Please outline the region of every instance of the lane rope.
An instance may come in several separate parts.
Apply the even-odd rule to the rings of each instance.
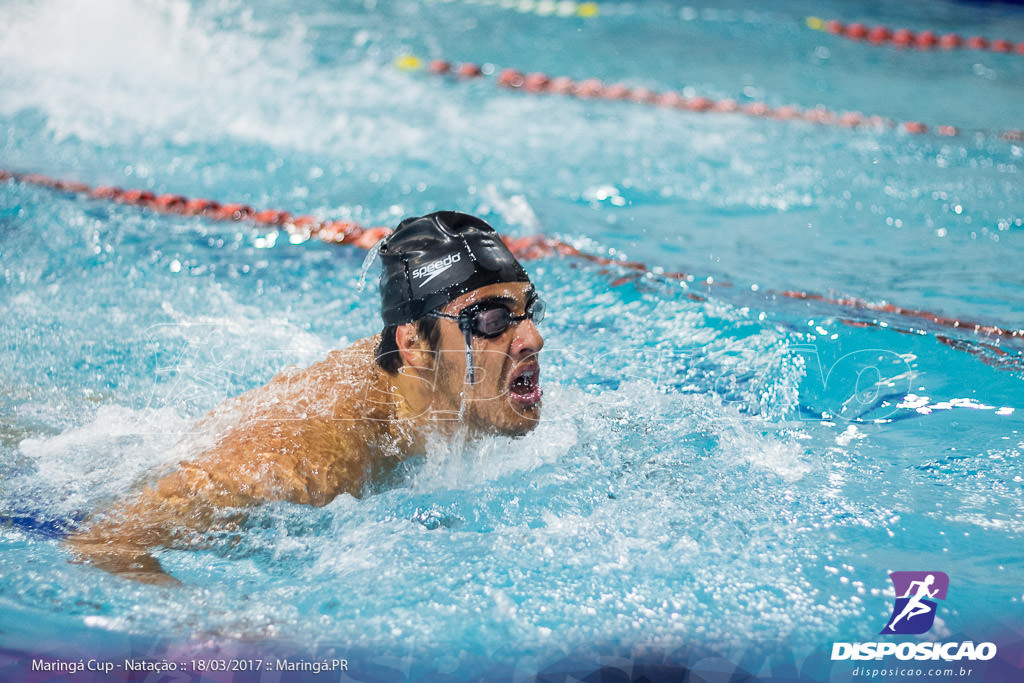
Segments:
[[[773,108],[762,102],[740,103],[732,99],[715,100],[701,96],[688,96],[676,91],[656,92],[643,87],[631,87],[621,83],[607,84],[596,78],[577,80],[561,76],[555,77],[542,73],[527,73],[511,68],[499,70],[491,65],[467,62],[455,63],[438,58],[427,63],[415,55],[405,55],[395,59],[394,66],[400,70],[410,72],[425,70],[437,76],[449,76],[464,80],[485,77],[495,77],[498,86],[535,95],[546,94],[567,96],[582,99],[616,100],[699,113],[737,114],[758,118],[766,118],[781,121],[797,121],[848,128],[883,129],[900,129],[911,134],[932,133],[950,138],[968,133],[957,126],[945,125],[930,126],[920,121],[898,121],[884,117],[864,114],[856,111],[835,112],[821,106],[809,109],[788,105]],[[974,131],[1013,142],[1024,142],[1024,130]]]
[[[363,228],[354,222],[322,220],[310,215],[294,216],[288,212],[270,209],[260,211],[243,203],[221,203],[210,199],[190,198],[174,194],[156,194],[148,190],[128,189],[112,186],[91,186],[84,183],[57,179],[40,174],[29,174],[0,170],[0,181],[13,180],[23,183],[144,208],[160,213],[202,217],[215,221],[247,222],[265,228],[280,228],[307,239],[314,238],[330,243],[354,245],[367,249],[391,232],[390,228],[382,227]]]
[[[157,194],[151,191],[107,186],[92,187],[86,183],[56,179],[42,174],[27,174],[0,169],[0,183],[11,181],[147,209],[158,213],[197,217],[220,222],[242,222],[269,229],[280,229],[303,238],[314,238],[333,244],[343,244],[369,249],[393,231],[386,227],[365,228],[354,222],[322,220],[310,215],[293,216],[290,212],[272,209],[257,210],[245,204],[190,198],[174,194]],[[914,321],[975,334],[1009,340],[1024,339],[1024,330],[1014,330],[993,325],[962,320],[926,311],[907,308],[886,302],[872,302],[851,297],[837,298],[796,290],[768,291],[763,296],[818,303],[842,309],[880,313],[907,320],[909,329],[900,329],[885,322],[840,318],[840,322],[857,327],[882,327],[899,332],[912,334],[925,332],[914,326]],[[731,288],[733,284],[710,277],[699,278],[685,272],[666,272],[660,268],[651,268],[641,262],[621,260],[585,252],[564,241],[542,235],[521,236],[502,236],[505,243],[519,259],[531,260],[554,255],[569,257],[626,272],[612,281],[612,287],[642,278],[652,278],[679,282],[685,285]],[[993,365],[1007,364],[1016,369],[1024,369],[1024,359],[992,344],[960,340],[932,333],[942,343],[970,353]],[[707,300],[701,295],[689,290],[685,296],[697,301]],[[994,361],[985,351],[998,355],[1004,360]]]
[[[854,41],[876,46],[886,46],[927,51],[938,49],[945,51],[964,49],[980,50],[1006,54],[1024,55],[1024,41],[1015,42],[1005,39],[990,39],[980,36],[972,36],[965,38],[955,33],[946,33],[941,35],[929,30],[917,32],[904,28],[894,29],[880,25],[870,26],[857,22],[846,24],[837,20],[826,20],[813,16],[807,16],[805,22],[806,26],[813,30],[830,33]]]

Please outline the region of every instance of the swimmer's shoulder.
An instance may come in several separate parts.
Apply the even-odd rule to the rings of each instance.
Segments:
[[[390,380],[386,373],[376,364],[376,350],[379,334],[358,341],[347,347],[329,352],[325,359],[302,371],[302,379],[296,383],[305,389],[305,399],[319,396],[321,408],[328,402],[333,417],[354,418],[378,417],[383,403],[388,403]]]
[[[236,431],[240,427],[244,428],[253,423],[269,426],[281,420],[321,420],[339,416],[339,412],[355,418],[360,411],[360,398],[375,393],[373,389],[381,384],[381,372],[374,359],[376,337],[360,340],[345,348],[329,352],[325,358],[307,367],[290,366],[279,371],[265,384],[229,399],[215,409],[202,420],[200,427],[210,428],[219,433]]]
[[[376,383],[379,379],[379,369],[375,360],[375,352],[377,344],[377,335],[359,340],[344,348],[330,351],[323,360],[307,368],[306,372],[310,378],[320,382],[326,381],[336,389],[346,386],[357,386],[369,383]]]
[[[379,335],[359,340],[344,348],[330,351],[324,358],[307,367],[289,366],[276,373],[266,386],[281,385],[307,385],[320,383],[324,381],[344,381],[355,382],[365,379],[373,379],[376,374],[375,351]]]
[[[368,364],[375,364],[376,349],[379,343],[380,334],[378,334],[357,341],[345,348],[331,351],[328,355],[326,360],[337,363],[343,361],[347,361],[353,363],[357,366],[364,366]]]

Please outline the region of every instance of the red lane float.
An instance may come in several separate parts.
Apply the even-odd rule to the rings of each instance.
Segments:
[[[834,112],[820,106],[810,109],[787,105],[773,109],[763,102],[740,104],[731,99],[714,100],[701,96],[689,96],[672,91],[658,93],[643,87],[632,88],[621,83],[607,84],[594,78],[578,81],[562,76],[552,76],[542,73],[527,73],[511,68],[506,68],[497,73],[496,82],[500,87],[536,95],[545,94],[569,96],[584,99],[618,100],[701,113],[737,113],[756,118],[771,118],[782,121],[798,121],[851,128],[899,129],[913,135],[923,135],[932,132],[945,137],[965,135],[965,131],[956,126],[948,125],[929,126],[919,121],[898,122],[885,117],[864,115],[860,112]],[[494,72],[492,68],[470,63],[456,65],[444,60],[433,60],[426,69],[434,75],[452,75],[459,79],[472,79],[484,77]],[[1024,140],[1024,132],[1017,130],[996,130],[983,133],[1011,141]],[[400,59],[402,70],[414,70],[410,63],[420,64],[418,59],[409,57]]]
[[[920,50],[931,50],[937,47],[946,50],[965,48],[976,50],[988,50],[1000,53],[1024,55],[1024,42],[1014,42],[1004,39],[989,39],[979,36],[972,36],[965,39],[954,33],[939,35],[932,31],[926,30],[916,33],[906,28],[893,29],[883,26],[868,26],[859,22],[847,24],[837,20],[824,20],[809,15],[804,22],[811,29],[825,32],[859,42],[866,42],[874,46],[889,45],[904,48],[914,48]]]
[[[203,217],[210,220],[229,222],[246,222],[269,228],[283,228],[292,233],[297,233],[334,243],[347,244],[369,248],[390,232],[390,228],[378,227],[365,229],[352,222],[342,221],[325,221],[312,216],[293,217],[289,212],[271,209],[257,211],[252,207],[239,203],[224,203],[202,198],[189,198],[174,194],[156,194],[147,190],[131,189],[109,186],[92,187],[84,183],[62,181],[37,174],[24,174],[0,170],[0,181],[10,180],[85,195],[91,198],[114,201],[119,203],[143,207],[160,213]]]
[[[227,222],[245,222],[268,228],[282,228],[291,233],[335,244],[343,244],[369,249],[393,231],[388,227],[363,228],[355,222],[322,220],[310,215],[294,217],[289,212],[271,209],[257,211],[248,205],[237,203],[221,203],[206,199],[189,198],[173,194],[156,194],[150,191],[106,186],[92,187],[84,183],[63,181],[39,174],[25,174],[0,169],[0,182],[14,180],[19,182],[145,208],[159,213],[201,217],[211,220]],[[681,272],[656,272],[641,262],[619,260],[584,252],[563,241],[542,235],[520,237],[503,236],[503,241],[518,258],[528,260],[554,255],[576,258],[602,266],[633,271],[630,275],[618,277],[612,284],[616,286],[635,279],[649,276],[710,287],[733,287],[730,283],[711,279],[699,280],[692,275]],[[934,325],[994,337],[1024,340],[1024,330],[1012,330],[993,325],[960,320],[925,311],[905,308],[889,303],[875,303],[853,298],[831,298],[801,291],[788,290],[780,292],[767,291],[765,295],[821,303],[841,308],[876,312],[909,319],[919,319]],[[856,326],[879,326],[878,322],[841,319],[844,323]],[[701,300],[698,295],[690,293],[689,297]]]

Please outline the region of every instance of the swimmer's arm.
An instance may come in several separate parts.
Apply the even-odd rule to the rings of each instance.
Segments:
[[[165,572],[156,558],[151,555],[151,548],[172,546],[193,531],[207,527],[212,515],[213,483],[205,472],[187,466],[166,476],[128,501],[94,516],[86,529],[69,537],[65,543],[77,562],[86,563],[120,576],[146,583],[175,585],[181,583]]]
[[[279,401],[275,412],[259,412],[226,432],[213,449],[139,493],[135,497],[92,518],[85,530],[68,538],[66,544],[78,561],[87,562],[118,575],[149,583],[177,583],[150,553],[151,548],[185,546],[193,534],[205,531],[222,515],[221,508],[238,508],[273,500],[323,506],[342,492],[359,495],[368,472],[369,454],[365,445],[375,425],[357,419],[339,420],[334,416],[348,415],[353,396],[361,395],[362,386],[335,393],[335,387],[352,384],[349,377],[335,377],[331,368],[347,367],[347,359],[335,355],[305,372],[323,378],[311,386],[328,386],[336,403],[328,418],[295,419],[307,410],[297,401]],[[322,395],[325,391],[311,391],[304,376],[280,380],[300,385],[293,395]],[[255,395],[242,404],[260,404],[262,395]],[[373,345],[366,342],[365,354],[369,355]]]
[[[145,489],[133,498],[94,517],[85,530],[68,538],[66,544],[76,559],[121,576],[147,583],[174,584],[180,583],[165,572],[151,552],[155,547],[188,547],[190,536],[209,529],[224,516],[224,508],[243,508],[267,501],[278,500],[322,506],[343,490],[356,493],[361,485],[363,468],[356,458],[347,467],[330,466],[327,459],[337,457],[335,450],[345,442],[322,435],[320,439],[289,440],[288,448],[252,454],[250,442],[226,440],[219,449],[203,458],[201,466],[188,463]]]
[[[64,541],[77,562],[86,563],[121,577],[149,584],[174,586],[181,585],[181,581],[168,574],[162,567],[159,562],[147,549],[132,545],[112,542],[95,542],[86,537],[76,535]]]

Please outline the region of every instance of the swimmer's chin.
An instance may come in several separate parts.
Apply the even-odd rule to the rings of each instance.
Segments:
[[[535,421],[530,424],[506,431],[503,435],[515,438],[524,437],[535,429],[539,421]]]
[[[500,434],[512,437],[521,437],[527,435],[535,429],[540,422],[541,406],[539,401],[527,409],[519,408],[515,411],[519,419],[513,424],[505,425],[497,429]]]

